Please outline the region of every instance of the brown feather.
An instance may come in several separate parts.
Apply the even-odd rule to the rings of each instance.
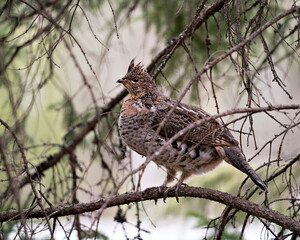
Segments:
[[[194,174],[201,174],[212,170],[224,160],[245,173],[261,188],[266,191],[267,188],[265,184],[250,166],[244,157],[236,141],[228,129],[219,121],[215,119],[208,120],[186,132],[170,145],[165,145],[169,139],[179,132],[197,121],[210,117],[210,115],[198,107],[180,103],[161,94],[151,76],[146,71],[141,63],[134,65],[134,58],[130,63],[127,74],[116,82],[123,84],[130,94],[130,95],[123,104],[119,121],[119,130],[122,138],[130,148],[144,156],[149,156],[164,147],[164,151],[154,157],[153,161],[167,169],[167,178],[163,185],[164,186],[170,181],[174,179],[176,171],[182,171],[181,177],[176,185],[176,192],[183,181],[188,177]],[[160,128],[159,135],[155,134],[158,128]],[[169,117],[165,119],[170,111],[172,111]],[[163,122],[165,122],[163,126],[159,126]]]
[[[179,140],[184,140],[189,141],[196,144],[201,144],[219,146],[221,145],[232,146],[238,145],[237,141],[233,138],[232,134],[227,130],[229,129],[224,128],[220,122],[216,120],[211,120],[196,127],[189,131],[179,138]],[[170,138],[183,129],[196,121],[210,117],[210,115],[201,109],[194,106],[186,105],[188,104],[179,103],[177,107],[174,110],[169,118],[161,129],[159,134],[164,137]],[[153,120],[152,125],[153,129],[156,130],[161,122],[162,122],[168,113],[177,103],[174,99],[166,98],[159,100],[169,104],[166,108],[162,109],[158,109]]]

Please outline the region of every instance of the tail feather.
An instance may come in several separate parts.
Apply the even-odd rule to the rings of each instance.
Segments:
[[[228,161],[225,157],[225,161],[226,160],[235,167],[248,175],[252,180],[255,184],[263,190],[267,192],[268,190],[266,185],[257,174],[251,167],[241,153],[241,152],[238,146],[234,146],[230,147],[224,146],[223,148],[226,156],[228,159]]]

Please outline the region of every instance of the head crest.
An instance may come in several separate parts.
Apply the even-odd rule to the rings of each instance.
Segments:
[[[144,66],[141,63],[140,61],[137,65],[134,64],[134,60],[136,59],[132,59],[128,68],[128,72],[129,72],[136,75],[142,75],[147,73],[145,69],[144,70]]]

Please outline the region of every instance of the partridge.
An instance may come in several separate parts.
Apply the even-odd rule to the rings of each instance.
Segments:
[[[176,185],[171,188],[167,188],[164,193],[164,200],[169,190],[175,190],[175,195],[178,202],[178,191],[184,180],[194,174],[201,174],[212,170],[224,160],[249,176],[255,184],[263,190],[267,192],[267,186],[250,166],[244,157],[238,143],[227,128],[219,121],[214,119],[206,121],[186,132],[171,143],[158,155],[156,153],[173,136],[191,124],[198,120],[209,118],[210,115],[198,107],[182,103],[164,95],[159,91],[155,83],[151,77],[140,63],[136,65],[132,59],[125,76],[116,82],[123,84],[129,93],[129,97],[123,103],[119,119],[119,132],[122,139],[132,150],[146,157],[151,155],[155,156],[152,160],[157,164],[164,167],[167,171],[167,177],[160,189],[164,189],[168,183],[174,180],[178,171],[182,173]],[[166,117],[170,110],[171,112],[170,117]],[[160,125],[164,120],[164,125]]]

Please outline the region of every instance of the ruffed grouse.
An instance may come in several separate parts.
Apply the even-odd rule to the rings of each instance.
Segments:
[[[196,121],[210,117],[208,113],[197,107],[181,103],[179,103],[175,100],[165,96],[158,90],[156,84],[140,63],[135,65],[133,59],[129,66],[127,74],[122,78],[117,81],[117,83],[122,83],[128,91],[130,95],[123,104],[119,120],[119,131],[123,140],[131,149],[144,156],[149,156],[157,151],[174,135]],[[162,186],[165,187],[167,183],[173,181],[178,171],[182,172],[181,176],[177,184],[172,188],[165,190],[164,199],[168,191],[174,189],[178,201],[178,191],[184,180],[194,174],[199,174],[207,172],[214,169],[223,159],[227,162],[248,175],[262,190],[267,191],[267,187],[265,184],[251,167],[243,156],[237,142],[227,128],[222,125],[218,120],[209,120],[200,125],[195,127],[178,138],[165,148],[163,152],[152,159],[155,163],[166,168],[167,172],[167,176]],[[163,126],[159,126],[171,109],[171,114],[166,120]]]

